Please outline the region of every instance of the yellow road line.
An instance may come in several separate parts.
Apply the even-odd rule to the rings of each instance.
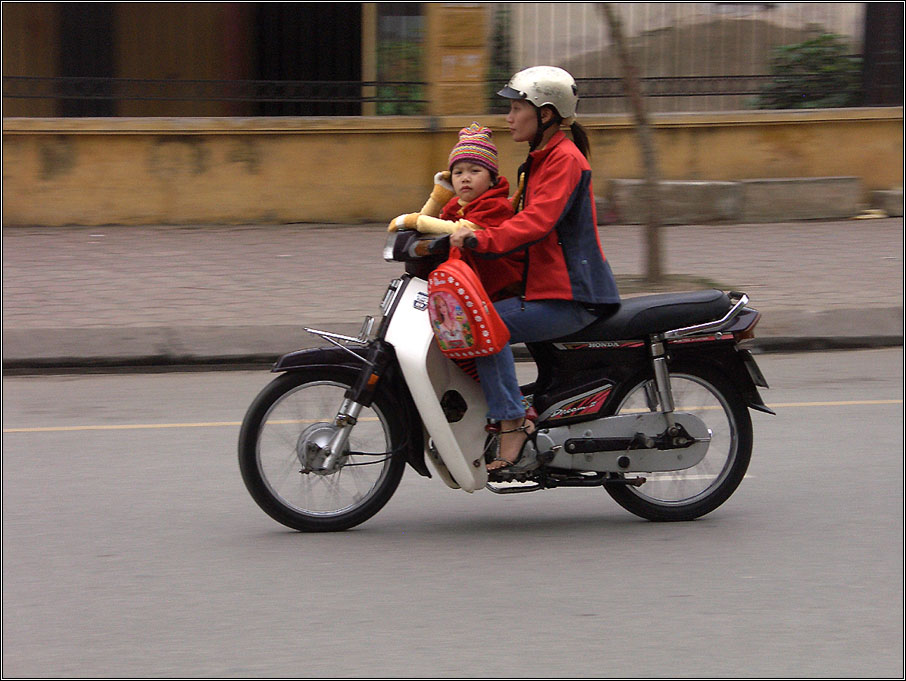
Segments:
[[[242,422],[201,422],[199,423],[142,424],[102,425],[68,426],[47,427],[13,428],[3,429],[3,433],[25,433],[58,432],[128,430],[155,429],[226,427],[240,427]],[[320,422],[316,419],[301,419],[297,420],[269,420],[267,425],[279,425],[313,423]],[[359,421],[377,421],[376,417],[360,418]],[[333,416],[319,421],[332,422]]]
[[[13,428],[4,428],[2,434],[62,432],[131,430],[154,429],[196,428],[241,427],[241,422],[200,422],[198,423],[139,424],[37,427]],[[777,403],[767,405],[773,409],[824,407],[898,405],[904,404],[902,399],[886,399],[884,400],[859,400],[841,401]],[[300,423],[314,423],[318,420],[283,420],[279,421],[270,421],[270,425]],[[702,408],[692,408],[687,410],[694,412]],[[683,411],[682,407],[678,406],[677,411]],[[376,420],[372,418],[360,420]],[[705,407],[711,409],[716,407]]]
[[[162,424],[138,424],[70,426],[18,428],[4,428],[2,433],[30,433],[53,432],[98,431],[156,429],[190,428],[205,427],[239,427],[241,422],[209,422],[207,423],[184,423]]]
[[[785,408],[808,407],[839,406],[888,405],[903,404],[903,399],[892,399],[890,400],[859,400],[845,401],[823,402],[780,403],[767,405],[772,408]]]

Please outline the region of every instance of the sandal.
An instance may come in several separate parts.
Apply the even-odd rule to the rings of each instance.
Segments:
[[[519,462],[522,456],[522,448],[518,453],[516,459],[511,461],[501,456],[500,436],[513,433],[520,432],[525,433],[527,440],[534,431],[534,423],[530,420],[524,417],[521,426],[508,430],[502,430],[498,431],[496,447],[496,456],[488,463],[487,468],[488,472],[502,471],[515,465]]]

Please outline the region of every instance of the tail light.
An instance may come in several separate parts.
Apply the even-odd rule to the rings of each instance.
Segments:
[[[744,328],[737,330],[733,330],[734,337],[737,343],[753,340],[755,336],[754,330],[761,317],[761,313],[753,310],[754,313],[749,324]]]

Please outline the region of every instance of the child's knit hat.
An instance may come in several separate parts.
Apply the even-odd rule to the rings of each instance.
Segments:
[[[462,129],[459,133],[459,142],[453,147],[449,159],[449,165],[451,169],[456,162],[465,160],[485,167],[495,176],[498,172],[497,148],[491,139],[492,131],[474,121],[471,126]]]

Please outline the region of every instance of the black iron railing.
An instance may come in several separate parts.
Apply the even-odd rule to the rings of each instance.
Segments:
[[[101,100],[109,102],[146,101],[246,103],[259,110],[261,115],[279,115],[289,107],[345,107],[342,112],[362,113],[361,104],[377,104],[377,113],[427,113],[426,84],[422,82],[248,80],[188,80],[70,77],[3,76],[3,100],[37,99],[88,103]],[[725,76],[676,76],[641,78],[641,92],[648,97],[685,97],[750,96],[759,95],[774,77],[767,75],[729,75]],[[623,81],[619,78],[584,78],[577,81],[583,99],[606,99],[624,97]],[[298,111],[304,115],[308,112],[303,108]]]
[[[292,103],[375,102],[411,102],[424,103],[426,101],[398,95],[406,89],[424,84],[417,82],[318,81],[204,80],[133,79],[123,78],[3,76],[3,97],[21,99],[63,99],[136,101],[140,100],[171,101],[268,102]],[[366,94],[369,88],[374,88],[374,94]]]
[[[643,78],[639,79],[642,94],[652,97],[742,96],[759,94],[763,88],[774,77],[767,75],[727,75],[725,76],[668,76]],[[583,98],[593,99],[622,97],[624,94],[622,78],[589,78],[576,80]]]

